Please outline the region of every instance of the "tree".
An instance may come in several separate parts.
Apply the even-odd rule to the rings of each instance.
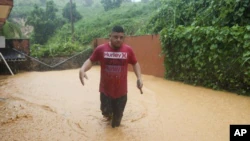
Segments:
[[[48,1],[46,4],[46,9],[45,13],[46,11],[45,15],[48,16],[45,18],[50,19],[55,19],[56,17],[56,12],[58,12],[58,8],[57,10],[55,3],[52,1]]]
[[[46,4],[46,8],[45,10],[35,5],[34,8],[28,16],[26,24],[29,25],[33,26],[34,29],[32,37],[32,41],[37,44],[41,44],[41,45],[45,44],[51,35],[53,35],[57,28],[61,27],[64,23],[65,22],[61,19],[56,17],[56,12],[58,11],[53,1],[48,1]]]
[[[73,20],[72,18],[73,22],[75,22],[81,19],[82,17],[80,13],[76,10],[76,4],[74,3],[72,3],[72,9],[71,8],[71,3],[69,2],[68,2],[63,9],[63,17],[67,19],[69,20],[67,21],[71,21],[71,13],[72,11]]]
[[[121,4],[123,0],[101,0],[101,2],[103,6],[105,11],[106,11],[116,8],[120,7]]]

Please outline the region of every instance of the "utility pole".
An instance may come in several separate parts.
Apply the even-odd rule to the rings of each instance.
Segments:
[[[72,38],[72,42],[74,42],[74,24],[72,10],[72,0],[70,0],[70,10],[71,20],[71,24]]]

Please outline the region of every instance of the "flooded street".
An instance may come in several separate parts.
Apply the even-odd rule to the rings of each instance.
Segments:
[[[199,87],[195,87],[177,82],[173,82],[147,75],[143,75],[144,85],[142,95],[136,87],[136,78],[134,72],[129,72],[128,77],[128,99],[123,118],[120,127],[116,128],[112,128],[109,122],[103,120],[100,110],[100,102],[98,89],[100,76],[99,72],[100,68],[97,65],[87,72],[89,80],[85,80],[85,86],[81,85],[78,75],[79,69],[43,72],[26,72],[20,73],[14,76],[0,76],[0,141],[11,141],[16,140],[25,141],[29,140],[42,141],[101,141],[150,141],[154,140],[169,141],[229,141],[229,124],[250,124],[250,97],[242,96],[230,93],[216,91]]]

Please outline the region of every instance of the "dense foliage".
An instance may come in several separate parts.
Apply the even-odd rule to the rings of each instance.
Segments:
[[[163,50],[166,56],[165,62],[166,70],[166,78],[209,87],[219,89],[229,90],[237,93],[250,95],[250,85],[249,80],[250,68],[248,61],[249,61],[250,47],[250,12],[250,0],[229,0],[221,1],[213,0],[209,1],[203,0],[181,0],[177,1],[173,0],[162,0],[163,7],[159,11],[151,20],[149,26],[152,32],[161,34],[161,38]]]
[[[101,0],[101,2],[106,12],[107,11],[115,8],[119,8],[122,3],[123,0]]]
[[[6,39],[11,38],[22,38],[22,36],[23,36],[19,26],[15,23],[12,21],[13,22],[6,21],[4,25],[0,30],[0,34],[1,36],[5,36]]]
[[[33,26],[34,29],[32,37],[33,39],[33,43],[38,44],[45,44],[49,38],[50,37],[55,33],[56,29],[63,25],[63,20],[57,17],[56,15],[57,9],[53,1],[48,1],[46,5],[46,9],[39,8],[37,5],[35,5],[33,10],[28,17],[27,20],[26,24]]]
[[[179,25],[188,26],[192,25],[193,26],[217,26],[221,27],[226,26],[232,26],[236,25],[243,26],[250,23],[250,11],[249,0],[222,0],[224,1],[218,0],[179,0],[161,0],[161,6],[159,11],[153,17],[149,22],[147,29],[154,33],[158,33],[164,28],[175,27]]]
[[[122,5],[122,9],[116,9],[105,12],[101,7],[95,8],[96,10],[89,11],[90,7],[86,7],[83,9],[79,9],[80,13],[85,13],[85,10],[91,12],[86,15],[82,14],[85,18],[80,20],[75,23],[74,41],[72,44],[71,39],[72,34],[71,31],[71,26],[69,23],[64,25],[62,28],[58,29],[50,39],[44,45],[38,44],[34,47],[32,51],[36,57],[47,56],[56,56],[71,55],[83,49],[87,46],[92,43],[93,39],[98,38],[105,38],[109,35],[111,28],[115,25],[120,24],[124,26],[127,35],[136,35],[145,34],[143,29],[145,25],[144,23],[147,21],[150,16],[151,12],[157,6],[154,4],[149,5],[147,4],[139,4],[127,3]]]
[[[249,61],[250,55],[250,25],[248,26],[219,27],[208,26],[204,27],[198,27],[191,26],[189,27],[179,26],[170,30],[166,29],[163,30],[161,39],[164,46],[163,50],[166,55],[165,63],[166,71],[166,77],[172,80],[176,80],[193,84],[206,86],[217,89],[223,89],[244,94],[249,94],[250,90],[250,65]]]
[[[71,21],[71,12],[72,14],[72,18],[73,22],[75,22],[81,19],[82,17],[80,13],[76,10],[76,4],[74,3],[72,3],[72,8],[70,3],[69,1],[63,9],[63,13],[62,13],[64,18],[68,19],[68,21]]]

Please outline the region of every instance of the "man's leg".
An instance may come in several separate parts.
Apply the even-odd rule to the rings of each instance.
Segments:
[[[112,116],[113,111],[112,108],[111,102],[111,98],[107,96],[103,93],[100,93],[100,99],[101,103],[100,108],[102,112],[102,115],[108,120],[110,120]]]
[[[113,128],[116,127],[120,126],[121,120],[122,119],[124,110],[126,105],[127,99],[127,95],[121,97],[120,98],[114,99],[113,99],[111,103],[112,103],[113,111],[112,126]]]

